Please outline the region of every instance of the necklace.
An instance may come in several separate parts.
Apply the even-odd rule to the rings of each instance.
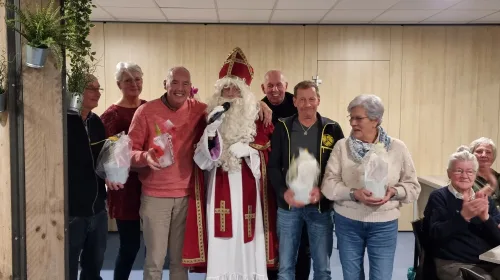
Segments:
[[[309,134],[307,133],[309,129],[313,126],[314,126],[315,123],[314,123],[309,127],[306,129],[304,127],[300,122],[299,120],[299,123],[302,128],[304,132],[304,136],[305,135]]]

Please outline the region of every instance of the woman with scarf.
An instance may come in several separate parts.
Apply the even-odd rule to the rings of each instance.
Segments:
[[[338,247],[344,280],[355,280],[364,279],[363,260],[366,248],[368,254],[370,280],[383,280],[392,279],[392,275],[398,228],[398,220],[402,203],[412,203],[417,199],[421,189],[417,179],[415,168],[409,151],[401,140],[390,137],[381,126],[384,109],[381,99],[374,95],[360,95],[350,102],[347,109],[349,113],[349,119],[352,129],[350,137],[339,140],[334,147],[326,167],[325,173],[322,185],[322,193],[329,199],[334,201],[336,234],[338,239]]]

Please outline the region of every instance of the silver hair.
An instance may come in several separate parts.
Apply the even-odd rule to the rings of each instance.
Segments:
[[[356,107],[361,106],[365,109],[367,116],[370,120],[378,121],[379,126],[381,124],[384,112],[384,106],[382,102],[381,98],[375,95],[367,94],[362,94],[364,95],[359,95],[352,100],[349,104],[347,109],[348,113],[351,113],[352,109]]]
[[[141,67],[135,63],[131,62],[119,62],[116,66],[115,79],[118,83],[119,82],[122,80],[124,72],[135,72],[140,74],[142,78],[143,74]]]
[[[481,145],[490,145],[492,149],[493,155],[493,161],[495,161],[497,154],[497,149],[495,144],[493,140],[489,138],[483,137],[481,137],[471,142],[470,146],[469,144],[470,152],[473,153],[474,153],[477,148]]]
[[[181,70],[181,69],[186,71],[190,76],[190,73],[188,69],[182,66],[177,66],[170,68],[167,72],[167,77],[166,75],[165,83],[168,84],[173,80],[173,74],[175,70]]]
[[[452,171],[451,170],[456,162],[461,161],[469,161],[473,162],[473,166],[474,172],[477,172],[479,165],[476,156],[472,153],[470,151],[469,147],[462,145],[457,150],[457,151],[450,156],[448,164],[448,171]]]

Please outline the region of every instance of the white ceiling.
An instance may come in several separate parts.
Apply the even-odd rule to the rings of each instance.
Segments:
[[[98,6],[93,11],[91,19],[95,21],[157,22],[228,23],[310,24],[475,24],[500,23],[500,0],[92,0]]]

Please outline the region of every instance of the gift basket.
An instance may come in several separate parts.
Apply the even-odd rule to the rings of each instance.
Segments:
[[[125,184],[128,178],[131,162],[132,142],[128,135],[122,132],[114,136],[107,138],[98,157],[96,171],[97,175],[103,179],[107,179],[112,182],[116,183]]]
[[[310,193],[315,186],[317,185],[319,177],[320,172],[320,168],[316,158],[305,149],[300,149],[297,157],[293,159],[289,167],[288,171],[286,175],[286,182],[289,187],[294,193],[294,199],[299,202],[306,204],[310,204]]]
[[[175,162],[174,157],[172,140],[174,135],[175,129],[173,124],[169,119],[164,124],[165,130],[164,134],[156,123],[156,136],[153,140],[154,144],[153,147],[155,151],[155,154],[161,167],[163,168],[167,167],[171,165]]]
[[[373,145],[369,152],[365,156],[363,159],[364,172],[364,177],[365,189],[371,192],[373,198],[384,198],[386,194],[387,185],[388,177],[388,167],[387,152],[383,144],[379,142],[379,143]]]

